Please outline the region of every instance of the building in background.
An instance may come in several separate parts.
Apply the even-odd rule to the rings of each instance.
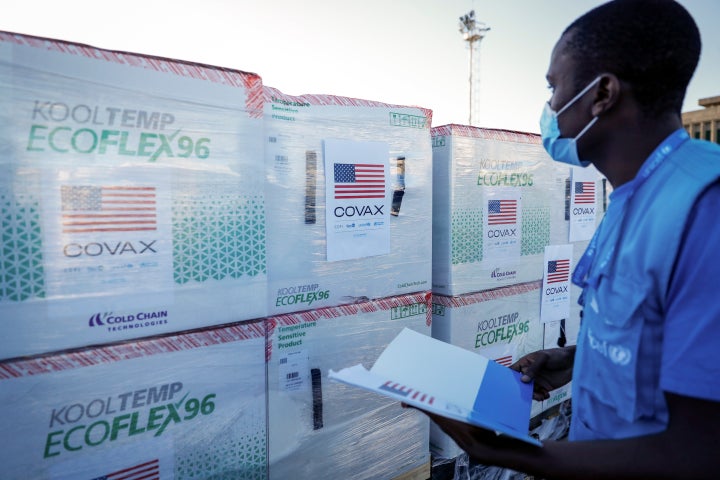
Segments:
[[[716,143],[720,143],[720,96],[704,98],[699,100],[698,104],[704,108],[700,110],[691,111],[682,113],[682,120],[684,128],[688,131],[692,138],[708,140]]]

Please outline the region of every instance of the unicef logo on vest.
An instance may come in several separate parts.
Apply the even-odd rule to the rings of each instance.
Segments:
[[[629,364],[632,358],[632,353],[628,348],[621,346],[615,345],[611,345],[608,350],[610,360],[616,365],[625,366]]]
[[[632,351],[628,348],[621,345],[611,344],[604,340],[600,340],[594,336],[592,331],[588,329],[588,344],[591,349],[599,353],[608,359],[614,364],[623,367],[628,365],[632,360]]]

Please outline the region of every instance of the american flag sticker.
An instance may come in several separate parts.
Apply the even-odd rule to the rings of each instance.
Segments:
[[[388,381],[379,387],[380,390],[384,390],[406,398],[410,398],[419,402],[425,403],[432,405],[435,401],[434,397],[420,392],[411,388],[392,381]]]
[[[517,200],[488,200],[488,225],[492,225],[515,224],[517,221]]]
[[[569,279],[570,265],[570,259],[564,259],[562,260],[556,260],[548,261],[547,266],[547,283],[550,284],[550,283],[567,282]]]
[[[575,204],[594,204],[596,200],[595,197],[595,182],[591,181],[582,181],[578,182],[575,182]]]
[[[358,199],[385,198],[385,166],[382,164],[358,164],[334,163],[334,191],[335,199]]]
[[[511,355],[505,355],[507,356],[502,356],[494,359],[495,362],[501,365],[510,367],[509,366],[513,364],[513,356]]]
[[[61,213],[62,233],[117,232],[155,231],[157,227],[156,187],[128,186],[74,186],[62,185],[61,190]]]
[[[91,480],[158,480],[160,477],[159,460],[155,459],[150,461],[133,466],[97,477]]]

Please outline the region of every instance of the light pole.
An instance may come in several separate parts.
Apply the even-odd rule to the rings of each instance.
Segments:
[[[459,30],[462,35],[464,40],[469,44],[469,125],[474,126],[474,122],[478,123],[479,105],[479,50],[480,42],[490,28],[483,23],[476,20],[474,10],[471,10],[469,13],[459,17]]]

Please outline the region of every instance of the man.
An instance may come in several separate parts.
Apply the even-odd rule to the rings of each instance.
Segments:
[[[720,459],[713,446],[720,429],[720,304],[715,278],[720,266],[720,147],[690,138],[682,128],[680,112],[685,90],[700,57],[700,38],[696,25],[686,10],[673,0],[615,0],[597,7],[575,21],[563,33],[552,52],[547,78],[553,94],[541,118],[542,142],[555,160],[577,165],[594,164],[614,186],[608,212],[572,277],[582,288],[583,315],[577,346],[531,353],[510,367],[523,373],[523,381],[534,381],[534,399],[548,398],[548,392],[572,380],[573,409],[569,441],[547,441],[539,448],[501,437],[480,428],[430,415],[477,463],[500,466],[546,478],[653,478],[717,478],[720,474]]]

